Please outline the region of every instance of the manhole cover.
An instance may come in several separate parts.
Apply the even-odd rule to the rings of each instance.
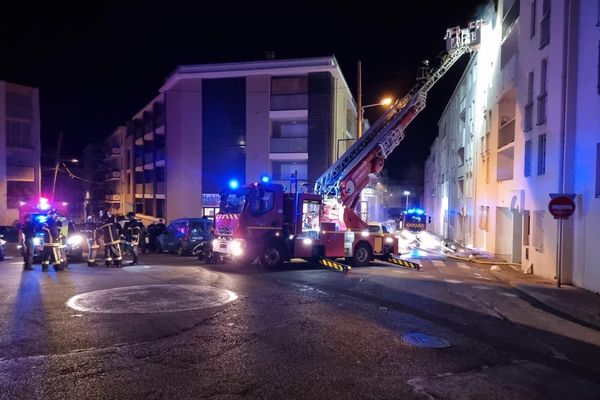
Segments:
[[[445,348],[450,347],[450,342],[442,338],[421,333],[410,333],[402,335],[401,339],[406,343],[417,347],[436,348]]]
[[[116,288],[85,293],[71,297],[66,305],[75,310],[83,312],[122,314],[142,314],[187,311],[219,306],[236,300],[238,296],[233,292],[208,286],[196,285],[180,285],[161,284],[157,285],[132,286]]]

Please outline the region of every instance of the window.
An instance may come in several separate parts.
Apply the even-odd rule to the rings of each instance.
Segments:
[[[524,176],[527,177],[531,176],[531,169],[532,149],[532,145],[531,140],[527,140],[525,143],[525,147],[524,168]]]
[[[272,210],[274,206],[274,192],[267,190],[259,190],[256,192],[256,196],[252,204],[251,212],[256,215],[264,214]]]
[[[300,137],[308,137],[308,121],[272,121],[272,136],[277,138]]]
[[[536,0],[531,1],[530,30],[530,39],[534,37],[535,36],[536,18]]]
[[[545,174],[546,156],[546,134],[543,134],[539,136],[538,141],[538,154],[537,175],[541,175]]]
[[[540,94],[537,99],[538,100],[537,115],[537,125],[543,124],[546,120],[546,113],[547,91],[547,60],[543,59],[541,63],[540,86]]]
[[[551,5],[550,7],[551,0],[542,0],[542,17],[540,23],[540,49],[544,48],[549,43],[550,39],[550,23]]]
[[[525,106],[524,129],[525,133],[531,131],[533,127],[533,99],[534,93],[533,95],[534,83],[534,73],[532,70],[528,75],[528,81],[527,102]]]
[[[308,176],[307,169],[307,161],[297,161],[299,162],[291,161],[273,161],[273,180],[289,180],[292,175],[296,170],[297,174],[297,179],[300,181],[306,181]]]
[[[6,147],[32,148],[31,133],[31,123],[27,121],[23,121],[7,119],[6,124]]]

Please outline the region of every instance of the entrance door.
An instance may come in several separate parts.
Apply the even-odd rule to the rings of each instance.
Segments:
[[[513,211],[512,214],[513,225],[512,255],[512,262],[521,263],[522,247],[522,236],[523,218],[523,214],[517,211]]]

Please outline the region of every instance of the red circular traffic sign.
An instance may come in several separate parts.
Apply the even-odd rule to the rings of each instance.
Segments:
[[[575,209],[575,204],[573,200],[569,197],[563,196],[559,196],[550,200],[548,207],[549,211],[554,217],[556,219],[567,219],[574,213]]]

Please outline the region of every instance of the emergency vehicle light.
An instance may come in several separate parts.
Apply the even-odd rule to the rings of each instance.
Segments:
[[[39,204],[38,202],[37,208],[41,210],[46,210],[50,208],[51,207],[49,203],[48,204],[48,199],[43,197],[40,197],[39,200]]]
[[[267,175],[262,175],[261,178],[261,182],[266,184],[270,182],[270,177]]]
[[[231,179],[228,184],[230,189],[234,190],[239,188],[239,184],[238,180],[234,179]]]

